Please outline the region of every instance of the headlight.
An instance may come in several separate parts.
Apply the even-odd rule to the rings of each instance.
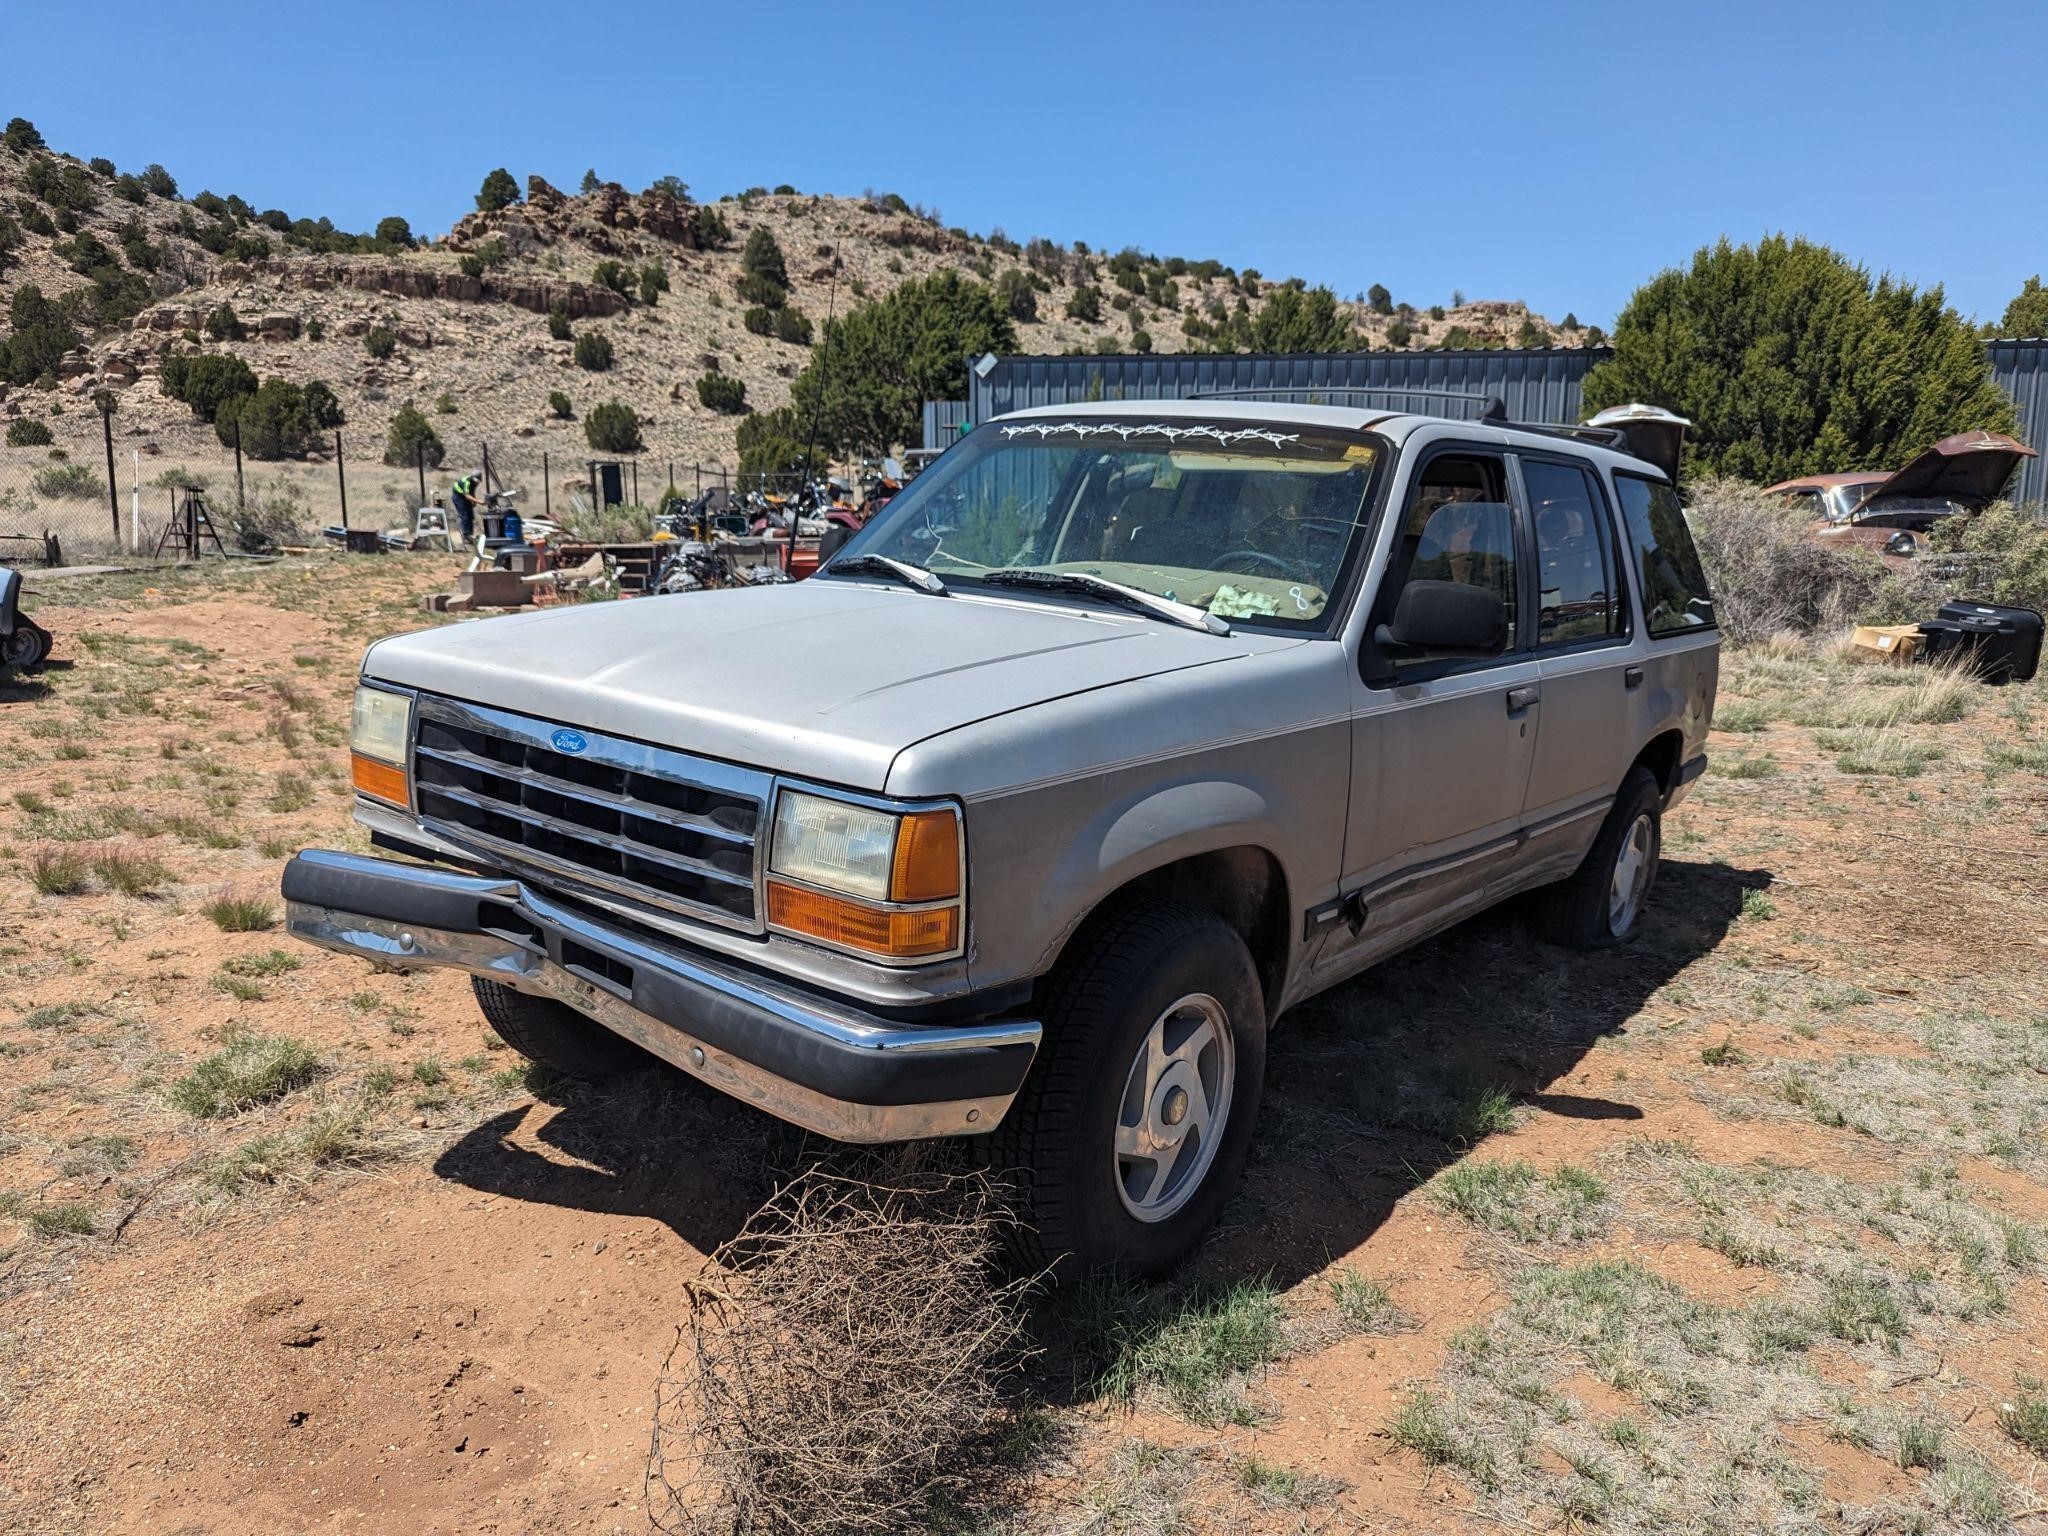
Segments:
[[[353,700],[350,740],[352,778],[357,791],[402,807],[410,804],[406,765],[411,734],[411,696],[359,685]]]
[[[900,960],[930,960],[959,953],[964,931],[960,816],[953,807],[896,812],[787,789],[777,802],[769,862],[768,919],[771,928],[865,954]]]

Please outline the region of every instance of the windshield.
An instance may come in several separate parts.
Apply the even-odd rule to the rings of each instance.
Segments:
[[[1223,619],[1319,629],[1356,548],[1383,449],[1374,439],[1322,429],[1223,421],[1077,418],[989,424],[971,435],[915,480],[849,547],[850,554],[881,555],[929,570],[951,585],[972,585],[996,569],[1092,575],[1205,610]]]

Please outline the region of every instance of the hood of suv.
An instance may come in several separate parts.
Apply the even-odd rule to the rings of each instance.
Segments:
[[[879,792],[896,753],[920,740],[1048,700],[1182,669],[1223,663],[1303,643],[1297,639],[1241,633],[1222,638],[1115,610],[1008,597],[930,596],[891,586],[830,578],[789,585],[692,593],[511,615],[394,637],[371,648],[364,675],[399,685],[802,777]]]

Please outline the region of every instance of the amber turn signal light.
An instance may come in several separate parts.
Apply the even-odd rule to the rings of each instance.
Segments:
[[[893,855],[890,897],[896,902],[925,902],[951,899],[960,895],[959,817],[950,811],[908,813],[901,818]]]
[[[410,803],[405,769],[387,764],[359,753],[351,753],[352,782],[356,790],[371,797],[402,807]]]
[[[959,906],[908,911],[885,909],[843,897],[771,880],[768,884],[768,920],[772,927],[850,949],[898,959],[908,959],[947,954],[959,947]]]

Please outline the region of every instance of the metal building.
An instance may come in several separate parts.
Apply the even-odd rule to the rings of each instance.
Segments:
[[[2048,339],[1995,339],[1986,344],[1995,381],[2014,399],[2017,408],[2020,440],[2042,451],[2041,457],[2023,461],[2020,475],[2009,493],[2017,503],[2048,514]]]

